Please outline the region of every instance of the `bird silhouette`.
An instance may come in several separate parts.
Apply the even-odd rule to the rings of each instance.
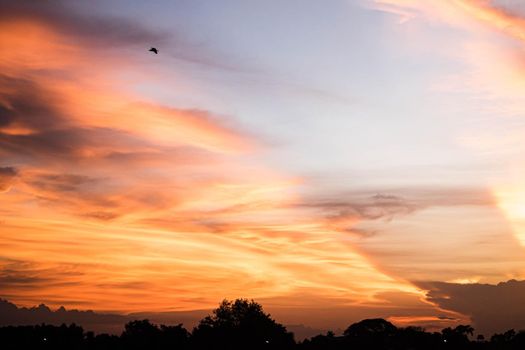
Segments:
[[[154,47],[153,47],[148,51],[154,52],[152,53],[158,54],[158,50]]]

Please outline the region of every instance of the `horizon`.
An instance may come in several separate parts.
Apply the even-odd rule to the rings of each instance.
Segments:
[[[182,322],[174,325],[158,324],[148,319],[128,319],[118,334],[89,332],[75,323],[55,325],[44,322],[36,325],[0,326],[0,333],[3,345],[15,349],[22,346],[69,349],[73,348],[92,349],[108,348],[137,349],[169,349],[173,348],[194,349],[244,349],[248,347],[255,349],[338,349],[350,347],[386,349],[396,348],[405,349],[498,349],[502,347],[510,349],[522,349],[525,339],[525,330],[516,331],[512,329],[486,337],[482,333],[475,334],[475,329],[469,325],[459,325],[432,332],[417,326],[398,327],[383,318],[365,319],[351,324],[343,331],[336,333],[329,331],[324,334],[318,333],[305,338],[297,339],[296,334],[287,327],[281,324],[264,311],[262,305],[254,301],[240,298],[235,300],[223,300],[216,309],[198,321],[190,332]],[[33,310],[19,309],[21,311],[52,314],[47,307],[41,305]],[[67,314],[61,307],[56,313]],[[308,330],[303,326],[301,330]]]
[[[62,306],[54,310],[43,304],[31,307],[19,307],[5,299],[0,299],[0,309],[2,313],[0,317],[0,328],[4,327],[51,326],[69,327],[80,326],[87,332],[92,332],[96,335],[110,334],[120,336],[125,329],[125,324],[132,322],[148,322],[157,326],[181,326],[189,331],[195,330],[206,317],[216,314],[217,308],[206,310],[176,311],[169,311],[157,313],[132,313],[126,314],[109,312],[105,313],[88,310],[67,309]],[[303,324],[284,324],[285,329],[293,334],[295,341],[300,342],[311,341],[317,337],[331,334],[337,337],[344,336],[344,328],[330,329],[318,329],[309,327]],[[390,320],[378,317],[373,317],[350,322],[345,328],[357,323],[379,320],[383,320],[399,328],[408,330],[420,327],[421,332],[442,333],[453,327],[440,328],[436,326],[422,327],[409,324],[396,324],[394,320]],[[509,331],[517,332],[513,329],[501,329],[497,332],[485,335],[473,327],[469,339],[475,339],[481,336],[485,339],[492,339]],[[278,318],[273,317],[272,313],[266,313],[269,318],[279,323]],[[518,329],[517,333],[525,333],[525,329]],[[470,325],[457,325],[461,327],[470,327]],[[222,300],[222,303],[235,301]],[[237,302],[248,299],[236,299]],[[507,337],[507,341],[512,339]],[[257,301],[251,300],[252,303]]]
[[[242,298],[258,301],[284,324],[301,325],[317,330],[342,329],[362,319],[382,318],[398,326],[415,325],[437,330],[468,323],[484,334],[525,328],[525,260],[525,128],[523,91],[525,87],[525,6],[514,0],[335,0],[328,3],[313,0],[265,1],[111,1],[72,2],[53,0],[40,2],[0,0],[0,298],[21,307],[45,306],[125,315],[212,310],[220,300]]]

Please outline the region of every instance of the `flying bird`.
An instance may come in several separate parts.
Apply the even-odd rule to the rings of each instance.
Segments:
[[[154,52],[152,53],[158,54],[158,50],[154,47],[153,47],[148,51]]]

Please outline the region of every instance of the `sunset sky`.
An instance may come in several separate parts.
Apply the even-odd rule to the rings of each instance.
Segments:
[[[341,328],[364,317],[384,317],[400,325],[413,324],[439,328],[465,321],[480,326],[479,311],[468,304],[482,283],[492,285],[494,299],[525,302],[525,287],[507,280],[525,280],[525,6],[521,0],[332,0],[244,1],[240,0],[92,1],[0,1],[0,297],[22,306],[45,305],[118,313],[179,311],[212,309],[224,298],[255,298],[280,321],[322,328]],[[524,323],[505,314],[511,306],[501,304],[493,311],[494,317]],[[159,55],[147,51],[158,47]]]

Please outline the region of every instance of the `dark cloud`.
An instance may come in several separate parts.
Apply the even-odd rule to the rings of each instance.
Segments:
[[[14,135],[0,132],[0,155],[14,159],[20,159],[31,162],[50,162],[54,163],[63,162],[77,162],[85,159],[98,160],[91,154],[98,153],[98,159],[108,158],[108,160],[128,164],[135,159],[144,158],[139,152],[129,152],[127,157],[118,158],[110,156],[117,150],[124,148],[132,149],[139,149],[148,143],[126,132],[108,128],[94,128],[72,127],[59,129],[38,131],[30,134],[24,134]],[[158,151],[157,158],[162,154],[162,150]]]
[[[375,236],[378,232],[377,230],[363,229],[362,228],[350,227],[349,229],[348,227],[348,232],[350,232],[353,234],[363,238],[367,238]]]
[[[12,123],[13,119],[13,117],[10,112],[10,110],[0,105],[0,127],[4,127],[7,126]]]
[[[520,0],[492,0],[488,2],[493,6],[493,7],[506,13],[507,15],[519,18],[525,18],[525,4]]]
[[[184,311],[178,312],[121,314],[113,313],[100,313],[89,310],[86,311],[73,309],[71,310],[61,307],[53,311],[49,307],[44,304],[28,308],[24,307],[20,307],[4,299],[0,299],[0,326],[15,325],[32,325],[44,323],[57,325],[74,323],[83,327],[88,330],[118,334],[122,331],[125,323],[137,319],[150,319],[152,322],[166,324],[177,324],[182,323],[190,329],[197,324],[199,320],[206,316],[211,311],[207,310]]]
[[[0,155],[32,160],[53,158],[59,160],[71,160],[82,156],[81,151],[86,149],[109,148],[119,149],[123,146],[140,145],[141,141],[127,133],[109,128],[91,128],[76,126],[71,122],[71,118],[55,106],[59,104],[60,98],[49,89],[27,79],[8,77],[0,74],[0,86],[5,86],[10,88],[0,91],[0,97],[3,105],[0,104]],[[31,132],[25,133],[12,133],[2,127],[24,128]]]
[[[329,219],[354,218],[368,220],[375,220],[382,219],[389,220],[397,216],[409,214],[418,210],[439,206],[481,206],[494,204],[492,197],[486,189],[479,188],[409,188],[404,189],[369,191],[359,191],[334,195],[318,195],[306,200],[301,206],[314,208],[320,210]]]
[[[0,192],[3,192],[8,190],[11,186],[18,173],[16,169],[13,167],[0,167]]]
[[[333,198],[327,199],[321,199],[305,202],[303,206],[316,208],[326,213],[327,218],[332,219],[337,219],[347,217],[353,217],[363,219],[373,220],[383,218],[391,218],[396,215],[406,214],[415,210],[413,204],[398,196],[377,194],[375,195],[369,194],[365,196],[358,194],[350,194],[342,197],[347,197],[343,199],[337,199]]]
[[[0,176],[3,177],[12,177],[16,176],[18,172],[17,172],[16,168],[12,167],[0,167]]]
[[[138,140],[127,133],[109,128],[85,128],[73,125],[70,118],[56,107],[60,98],[49,89],[27,79],[8,77],[0,74],[0,86],[5,86],[10,88],[0,91],[0,96],[3,105],[0,105],[0,155],[14,159],[40,160],[52,158],[56,161],[79,159],[82,155],[82,149],[112,148],[118,149],[124,145],[141,144]],[[11,127],[28,129],[29,133],[12,133],[3,128]]]
[[[44,286],[52,286],[66,284],[70,282],[64,282],[64,279],[77,277],[81,275],[74,266],[63,265],[53,268],[48,268],[40,267],[33,263],[25,261],[13,260],[0,258],[0,295],[4,295],[12,290],[14,291],[22,289],[38,289]]]
[[[500,332],[510,329],[520,330],[525,328],[525,281],[510,280],[496,285],[475,283],[471,284],[461,284],[441,282],[416,282],[417,286],[427,291],[426,297],[428,301],[436,304],[445,309],[457,312],[471,317],[474,326],[478,332],[489,334]]]
[[[145,45],[152,43],[161,43],[166,41],[169,35],[145,28],[136,22],[127,19],[111,17],[102,18],[93,16],[86,16],[73,8],[71,2],[59,1],[37,1],[22,0],[18,1],[0,1],[1,10],[0,15],[0,20],[9,20],[15,18],[42,21],[64,35],[89,43],[94,46],[103,46],[105,50],[134,44]]]
[[[143,210],[149,210],[155,208],[165,208],[176,204],[177,200],[172,197],[177,191],[173,190],[169,193],[157,192],[151,192],[151,188],[162,188],[164,179],[159,178],[158,182],[144,188],[133,185],[133,181],[129,183],[122,179],[111,175],[96,177],[70,173],[57,173],[41,170],[28,170],[20,173],[18,181],[32,198],[38,202],[86,219],[92,219],[102,221],[111,221],[124,215]],[[181,188],[178,193],[182,193],[186,190]],[[121,163],[120,167],[126,165]]]
[[[48,205],[55,205],[59,207],[63,210],[71,211],[76,214],[83,217],[97,220],[108,221],[119,217],[122,203],[119,200],[111,199],[111,195],[118,192],[119,187],[114,184],[115,180],[104,178],[99,178],[83,175],[64,173],[23,173],[20,181],[30,188],[34,197]],[[133,197],[128,195],[127,198]]]
[[[210,152],[193,146],[182,146],[176,147],[162,146],[130,132],[110,127],[86,127],[74,123],[74,119],[67,115],[63,108],[58,108],[61,98],[48,87],[42,86],[24,78],[17,79],[0,74],[0,84],[11,87],[0,91],[0,99],[3,106],[0,112],[0,156],[4,162],[20,164],[23,170],[18,176],[21,183],[29,186],[36,199],[57,205],[91,219],[107,221],[122,215],[118,198],[132,202],[136,208],[146,206],[157,207],[171,201],[161,194],[153,196],[146,190],[136,189],[125,193],[119,192],[126,182],[115,178],[114,174],[123,171],[128,181],[133,175],[132,169],[139,171],[157,166],[173,166],[174,161],[180,167],[214,161]],[[2,168],[0,175],[0,191],[3,192],[10,188],[17,174],[10,168]],[[201,111],[172,109],[198,121],[211,119],[210,114]],[[97,169],[108,175],[103,177],[87,176],[91,169]],[[9,128],[21,128],[30,132],[11,132]],[[68,173],[66,169],[70,169],[76,173]],[[55,167],[63,172],[57,174]]]
[[[0,299],[0,326],[15,325],[31,325],[43,323],[59,325],[63,323],[75,323],[81,325],[87,329],[91,330],[100,331],[118,332],[128,320],[125,316],[116,314],[106,314],[96,313],[92,311],[67,310],[62,307],[54,311],[43,304],[35,307],[28,308],[22,307],[20,308],[6,300]]]
[[[82,215],[83,216],[87,218],[99,220],[104,221],[109,221],[117,218],[121,215],[118,213],[116,213],[108,211],[96,211],[94,212],[89,212]]]
[[[0,127],[14,126],[40,130],[48,130],[63,127],[67,124],[67,118],[61,114],[56,106],[60,102],[56,95],[49,93],[49,89],[41,86],[37,82],[24,78],[17,78],[10,76],[0,74],[0,86],[6,87],[0,93],[1,100],[0,109]]]
[[[81,43],[90,47],[103,50],[103,55],[106,56],[113,50],[130,48],[134,50],[140,48],[140,52],[146,53],[145,49],[154,46],[160,47],[163,56],[173,58],[183,62],[209,68],[231,71],[239,71],[240,62],[234,62],[222,54],[203,47],[202,43],[195,43],[188,41],[183,33],[179,33],[172,28],[168,31],[147,27],[132,19],[113,16],[88,16],[71,1],[47,0],[38,1],[24,0],[14,1],[0,0],[0,21],[11,20],[15,18],[41,22],[68,38],[75,44]]]
[[[21,288],[25,286],[29,286],[29,288],[33,288],[35,284],[43,283],[47,280],[41,277],[35,276],[28,276],[20,275],[16,272],[14,273],[8,270],[3,270],[0,275],[0,284],[14,286],[17,288]]]
[[[168,147],[160,147],[130,132],[111,127],[90,127],[79,125],[59,107],[63,98],[49,88],[27,79],[10,77],[0,74],[0,86],[9,86],[9,89],[0,90],[0,156],[14,160],[54,162],[75,162],[84,158],[104,160],[109,163],[118,164],[171,161],[175,159],[182,163],[213,160],[206,150],[190,146]],[[198,110],[189,110],[170,108],[171,112],[193,119],[197,123],[202,121],[212,123],[217,122],[210,113]],[[15,133],[9,132],[9,127],[22,128],[31,132]]]
[[[43,190],[55,192],[79,192],[84,186],[89,185],[95,184],[99,180],[91,177],[73,174],[43,174],[36,176],[28,181],[31,186],[39,188]]]
[[[20,158],[41,159],[51,157],[64,160],[70,157],[74,157],[78,150],[78,146],[82,145],[84,130],[76,129],[64,129],[62,130],[57,130],[37,132],[32,134],[13,135],[5,133],[0,133],[0,142],[1,148],[0,152],[4,155],[14,155]]]

